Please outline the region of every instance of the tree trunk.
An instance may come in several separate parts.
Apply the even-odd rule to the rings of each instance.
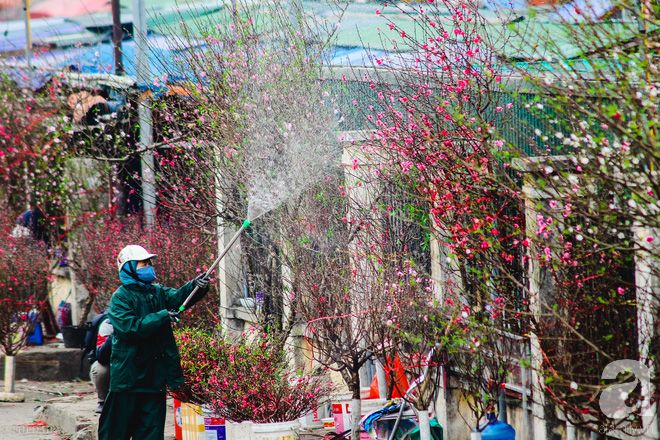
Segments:
[[[360,428],[359,424],[361,416],[360,382],[359,375],[359,370],[351,371],[351,389],[352,393],[351,412],[351,439],[359,439]]]
[[[96,290],[90,286],[92,286],[89,279],[89,273],[85,262],[84,261],[80,271],[83,273],[85,283],[88,287],[88,297],[84,307],[81,313],[80,318],[78,323],[78,327],[82,327],[85,323],[88,316],[90,312],[96,296]],[[76,273],[71,269],[71,281],[74,285],[77,281]],[[76,290],[74,286],[74,298],[73,301],[77,301],[75,295]]]
[[[0,402],[25,402],[25,396],[20,393],[15,393],[15,376],[16,356],[11,356],[5,355],[5,381],[4,392],[0,392]]]
[[[353,398],[351,402],[351,439],[360,439],[360,430],[361,408],[361,399],[357,399]]]
[[[88,296],[88,297],[82,312],[81,313],[80,319],[78,325],[78,327],[82,327],[85,323],[88,316],[90,312],[95,299],[96,294],[89,291]]]
[[[5,355],[5,364],[4,387],[4,391],[7,393],[15,393],[15,375],[16,357]]]
[[[420,440],[431,440],[430,423],[428,410],[421,410],[418,414],[420,434]]]

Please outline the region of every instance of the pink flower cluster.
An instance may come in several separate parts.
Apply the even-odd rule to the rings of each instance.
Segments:
[[[42,243],[37,242],[29,238],[13,238],[9,227],[0,228],[0,351],[8,355],[15,355],[23,346],[36,321],[29,316],[38,313],[47,297],[49,285],[49,267],[46,250]]]

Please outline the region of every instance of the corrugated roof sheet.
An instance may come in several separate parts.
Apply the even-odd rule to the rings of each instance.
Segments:
[[[402,3],[396,7],[385,7],[380,3],[350,3],[339,23],[332,5],[318,1],[304,0],[303,5],[306,13],[328,26],[339,26],[334,43],[336,48],[332,63],[343,65],[369,65],[374,56],[387,61],[385,65],[412,65],[415,56],[394,57],[391,53],[399,51],[408,52],[411,48],[401,45],[400,30],[419,40],[425,38],[415,20],[419,18],[413,7]],[[580,32],[591,32],[598,45],[581,44],[569,35],[572,27],[556,20],[562,16],[524,10],[508,11],[512,22],[504,25],[499,21],[497,13],[487,9],[480,10],[487,22],[483,30],[483,35],[494,41],[506,41],[506,47],[502,48],[503,54],[511,60],[523,60],[536,63],[541,68],[547,68],[546,61],[555,58],[577,58],[583,54],[631,38],[636,32],[636,23],[617,21],[606,21],[595,24],[578,24]],[[40,19],[31,21],[33,43],[59,48],[50,54],[41,54],[34,60],[35,64],[44,68],[78,64],[83,72],[112,72],[114,68],[109,31],[113,19],[108,11],[74,17],[73,19],[57,18]],[[149,24],[150,31],[180,37],[184,31],[180,23],[182,15],[186,23],[185,31],[197,37],[206,31],[205,27],[226,26],[232,24],[230,0],[212,0],[190,4],[176,0],[148,0]],[[170,71],[178,56],[171,51],[172,40],[154,35],[151,39],[151,69],[155,77],[163,73],[162,62]],[[25,46],[25,25],[22,21],[0,22],[0,52],[21,51]],[[125,65],[130,75],[134,70],[133,42],[125,41],[123,45],[126,59]],[[132,0],[122,0],[122,22],[130,25],[132,18]],[[453,26],[449,13],[439,13],[433,18],[451,33]],[[257,0],[245,5],[243,11],[257,14],[263,4]],[[94,44],[86,49],[60,50],[80,42]],[[399,29],[391,32],[387,24],[389,20],[395,21]],[[269,18],[265,13],[258,16],[267,27]],[[587,0],[606,2],[610,0]]]
[[[65,18],[45,18],[31,20],[31,36],[33,44],[56,44],[59,37],[63,40],[68,40],[70,35],[83,33],[87,30],[80,25],[73,22]],[[5,22],[0,22],[0,52],[20,51],[25,49],[27,39],[25,29],[25,25],[24,21],[7,21]]]

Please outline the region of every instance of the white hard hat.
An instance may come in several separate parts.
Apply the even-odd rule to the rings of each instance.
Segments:
[[[157,257],[157,254],[148,253],[147,250],[141,246],[137,245],[128,245],[120,251],[117,260],[117,266],[120,273],[124,264],[129,261],[142,261]]]

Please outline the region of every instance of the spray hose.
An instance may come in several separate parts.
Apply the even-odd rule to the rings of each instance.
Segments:
[[[243,223],[241,227],[236,233],[232,239],[227,245],[219,256],[204,274],[204,277],[208,277],[210,273],[211,273],[232,247],[238,239],[244,230],[250,226],[251,222],[246,219]],[[183,312],[188,304],[192,299],[194,295],[199,289],[196,285],[193,290],[183,303],[179,308],[179,312]]]

